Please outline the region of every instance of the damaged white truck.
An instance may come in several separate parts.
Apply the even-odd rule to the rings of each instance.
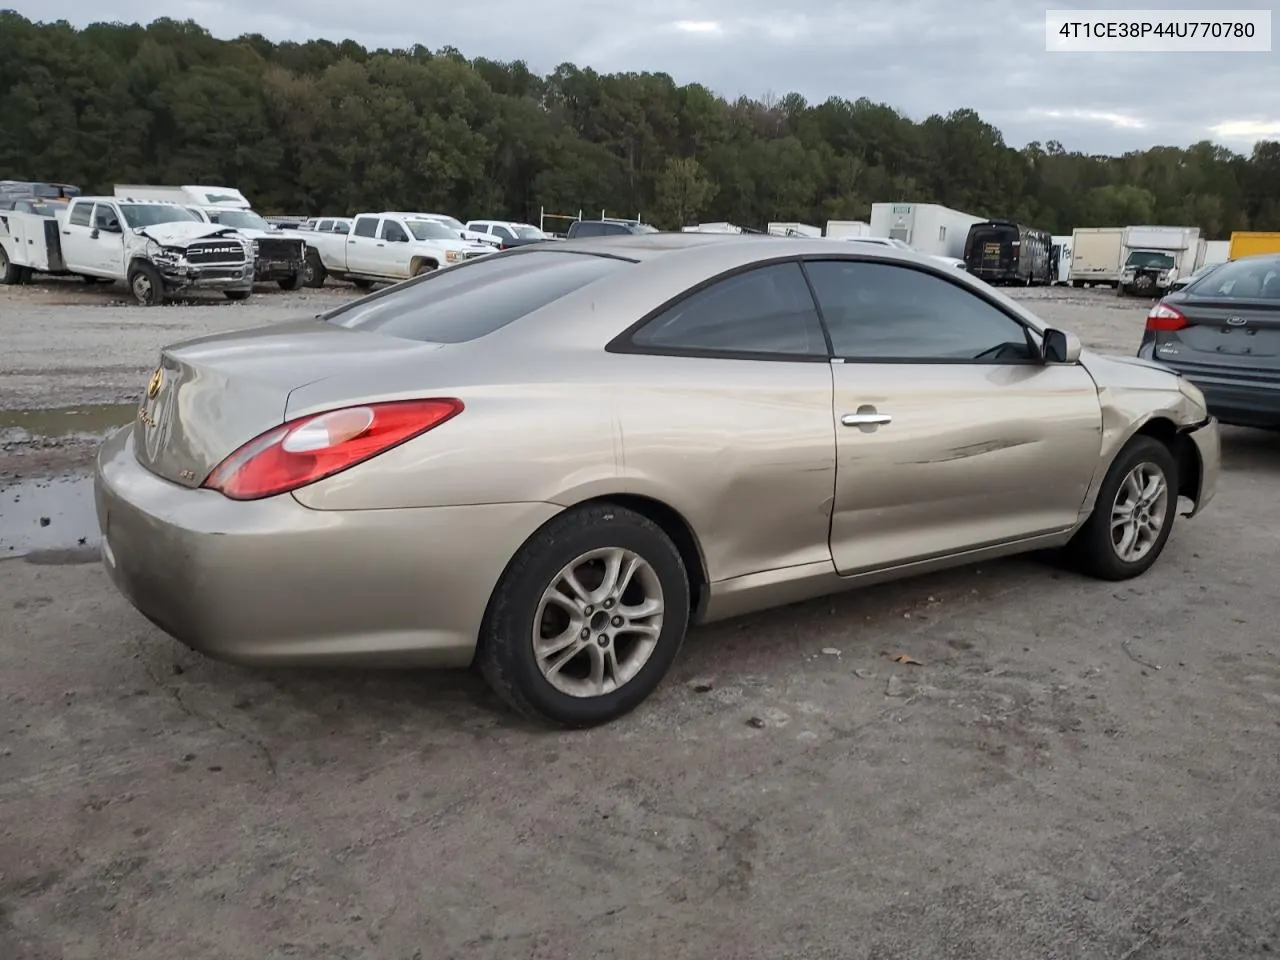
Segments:
[[[77,275],[89,281],[123,281],[139,304],[152,307],[185,290],[219,290],[230,300],[243,300],[251,295],[255,268],[253,243],[230,227],[204,222],[177,204],[157,202],[125,202],[109,197],[77,197],[51,216],[7,211],[0,219],[0,279],[7,283],[23,283],[34,274]]]

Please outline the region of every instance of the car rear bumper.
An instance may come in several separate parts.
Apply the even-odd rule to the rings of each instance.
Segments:
[[[1176,358],[1156,355],[1155,342],[1145,339],[1138,352],[1139,357],[1158,362],[1189,380],[1203,392],[1208,411],[1222,423],[1237,426],[1268,428],[1280,427],[1280,375],[1273,374],[1270,380],[1247,376],[1224,376],[1212,368],[1197,364],[1179,362]]]
[[[533,531],[562,508],[547,503],[527,503],[391,510],[325,511],[309,509],[287,494],[258,501],[236,502],[211,491],[180,487],[147,471],[135,459],[131,426],[109,436],[98,454],[95,479],[96,510],[103,539],[103,562],[116,587],[146,617],[182,643],[219,660],[260,665],[464,666],[470,662],[489,597],[512,555]]]

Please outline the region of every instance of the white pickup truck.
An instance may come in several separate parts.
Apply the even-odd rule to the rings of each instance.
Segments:
[[[249,297],[254,277],[253,243],[229,227],[205,223],[177,204],[156,202],[124,202],[111,197],[76,197],[52,216],[9,211],[0,225],[0,276],[7,282],[22,282],[35,273],[79,275],[90,281],[125,281],[138,303],[149,306],[162,303],[167,296],[188,289],[220,289],[228,299],[239,300]]]
[[[349,234],[316,232],[308,235],[307,285],[320,285],[327,275],[350,282],[365,290],[375,282],[397,282],[437,269],[496,252],[496,246],[465,241],[456,231],[436,221],[397,213],[363,213],[356,215]]]

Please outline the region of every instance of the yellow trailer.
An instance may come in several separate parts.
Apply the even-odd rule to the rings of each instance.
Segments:
[[[1280,232],[1247,232],[1237,231],[1232,233],[1230,240],[1229,259],[1234,260],[1244,257],[1265,254],[1280,253]]]

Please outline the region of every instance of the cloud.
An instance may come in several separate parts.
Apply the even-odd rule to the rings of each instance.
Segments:
[[[369,47],[454,46],[469,56],[523,61],[544,74],[566,60],[601,71],[661,71],[682,83],[699,82],[726,96],[799,93],[812,103],[835,96],[886,102],[915,119],[971,107],[1001,130],[1011,145],[1054,139],[1085,152],[1118,152],[1211,139],[1247,151],[1256,139],[1280,136],[1273,98],[1280,87],[1280,59],[1274,54],[1051,54],[1045,51],[1045,10],[1068,6],[1060,0],[989,0],[961,5],[950,0],[661,0],[487,0],[482,4],[424,4],[419,0],[274,0],[269,4],[238,0],[11,0],[23,15],[44,20],[65,19],[77,25],[103,20],[146,22],[160,16],[194,19],[220,37],[259,32],[273,40],[352,39]],[[1104,10],[1118,6],[1107,0],[1072,0],[1071,8]],[[1162,8],[1204,9],[1204,0],[1161,0]],[[1280,0],[1251,0],[1251,5],[1280,12]]]

